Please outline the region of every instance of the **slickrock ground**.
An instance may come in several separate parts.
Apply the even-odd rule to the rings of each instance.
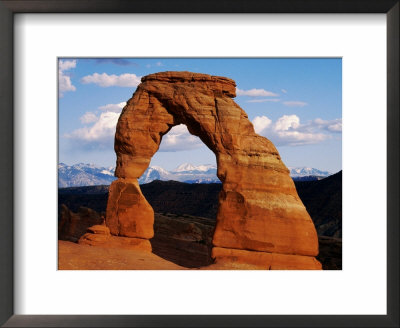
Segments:
[[[92,246],[65,241],[58,241],[58,269],[61,270],[186,270],[190,268],[180,266],[149,252],[137,250],[132,250],[117,248],[108,248],[96,246]],[[274,267],[262,265],[255,263],[245,263],[238,261],[222,261],[217,263],[190,269],[211,270],[280,270],[279,266]],[[290,269],[302,269],[294,266]]]
[[[162,137],[175,125],[186,124],[190,133],[199,137],[216,155],[218,170],[217,174],[222,184],[222,189],[219,195],[219,207],[215,232],[213,236],[213,245],[217,248],[247,250],[246,256],[251,264],[259,258],[258,252],[292,255],[284,258],[288,261],[287,268],[297,267],[305,255],[311,259],[303,269],[317,269],[321,267],[314,257],[318,254],[318,239],[314,225],[299,197],[288,170],[282,161],[276,148],[269,140],[255,133],[254,128],[247,115],[233,100],[236,95],[236,83],[228,78],[188,72],[163,72],[145,76],[132,97],[124,108],[118,121],[115,137],[115,149],[117,157],[116,180],[110,185],[106,216],[106,223],[112,235],[132,238],[151,239],[153,235],[154,211],[140,190],[137,179],[143,174],[160,145]],[[214,252],[217,260],[220,253]],[[293,256],[302,257],[297,260]],[[282,259],[280,267],[284,267]]]
[[[80,244],[67,241],[58,241],[58,269],[61,270],[188,270],[188,268],[180,266],[162,258],[152,253],[142,251],[99,247]],[[230,263],[222,262],[222,263],[191,269],[210,270],[265,270],[265,268],[260,266],[240,263]]]
[[[61,270],[186,270],[190,269],[211,270],[280,270],[279,261],[275,266],[267,265],[262,265],[255,263],[245,263],[238,261],[226,261],[222,260],[217,263],[213,263],[198,267],[183,267],[149,252],[137,250],[92,246],[65,241],[58,241],[58,269]],[[294,266],[290,269],[297,270],[303,268]],[[170,250],[171,254],[175,253]]]
[[[143,251],[112,248],[106,248],[95,246],[84,245],[66,241],[58,241],[58,269],[61,270],[180,270],[187,269],[163,259],[152,253]]]

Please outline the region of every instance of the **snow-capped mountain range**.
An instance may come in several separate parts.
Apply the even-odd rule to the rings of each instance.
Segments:
[[[197,183],[219,183],[220,181],[216,175],[217,171],[217,167],[214,165],[201,165],[197,166],[190,164],[186,163],[179,166],[172,171],[168,171],[158,166],[152,166],[147,169],[142,176],[138,180],[140,184],[148,183],[154,180],[173,180],[182,182]]]
[[[173,170],[169,171],[159,166],[150,166],[138,180],[140,184],[148,183],[157,180],[161,180],[165,181],[172,180],[190,183],[219,183],[220,181],[217,177],[217,167],[211,164],[199,165],[194,165],[187,163],[183,163]],[[108,185],[117,178],[114,177],[115,167],[100,167],[93,164],[87,164],[81,163],[69,166],[61,162],[58,166],[58,180],[60,188],[78,186],[104,185]],[[322,178],[331,175],[326,171],[321,171],[314,168],[300,167],[289,167],[291,176],[295,179],[299,179],[310,176]]]
[[[104,185],[108,185],[115,180],[114,174],[115,168],[113,167],[100,167],[93,164],[87,164],[81,163],[69,166],[61,162],[58,166],[58,183],[60,188],[66,187],[79,186]]]
[[[292,178],[303,177],[309,176],[322,177],[326,177],[333,174],[327,171],[322,171],[314,168],[306,167],[288,167],[289,171],[290,169],[290,174]]]

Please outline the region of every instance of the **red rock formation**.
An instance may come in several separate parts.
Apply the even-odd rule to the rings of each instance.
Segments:
[[[318,253],[318,240],[314,225],[304,206],[299,198],[288,170],[283,163],[275,146],[267,139],[255,133],[253,126],[247,115],[232,99],[236,94],[235,82],[227,78],[187,72],[164,72],[145,76],[133,96],[124,108],[118,122],[115,138],[115,149],[117,156],[116,176],[120,178],[112,183],[107,206],[106,223],[113,235],[148,239],[153,236],[153,210],[142,195],[137,180],[147,168],[152,157],[158,149],[162,138],[174,125],[186,124],[190,133],[199,137],[216,155],[218,168],[218,176],[222,183],[222,190],[219,196],[219,207],[213,243],[217,248],[234,249],[281,254],[308,256],[314,264],[314,258]],[[293,257],[286,257],[278,267],[292,269],[294,261]],[[296,264],[296,268],[309,269],[309,264],[303,266]],[[221,260],[218,251],[214,253],[217,262]]]
[[[119,235],[129,237],[136,237],[149,239],[153,237],[154,211],[142,194],[138,183],[137,179],[118,179],[112,183],[109,189],[109,196],[107,206],[107,225],[110,229],[111,233],[115,235]]]
[[[105,248],[112,248],[144,251],[151,252],[152,249],[149,240],[145,239],[136,238],[120,237],[112,236],[108,227],[104,225],[95,225],[87,229],[87,233],[85,234],[79,239],[78,243],[82,245],[99,246]]]
[[[213,248],[212,256],[218,259],[217,264],[226,267],[227,269],[244,264],[252,266],[252,269],[277,270],[321,270],[322,268],[320,262],[313,257],[308,256],[292,255],[274,253],[250,251],[244,250],[222,248],[218,247]],[[213,265],[209,268],[212,269]]]

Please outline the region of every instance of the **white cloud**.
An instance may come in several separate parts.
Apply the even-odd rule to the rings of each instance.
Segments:
[[[85,142],[104,142],[114,138],[116,127],[120,114],[112,112],[105,112],[100,115],[96,121],[94,121],[92,126],[86,126],[82,128],[75,130],[70,133],[65,135],[65,137],[73,139],[78,139]]]
[[[160,145],[159,152],[173,152],[186,150],[190,150],[204,146],[201,140],[197,137],[191,134],[190,133],[187,128],[185,124],[179,124],[181,125],[174,126],[167,134],[163,136],[162,141]]]
[[[267,99],[264,98],[260,99],[251,99],[246,102],[252,103],[256,103],[271,102],[278,102],[281,100],[276,98]]]
[[[307,103],[302,101],[287,101],[283,102],[283,104],[289,107],[303,107],[307,105]]]
[[[59,70],[62,71],[69,70],[76,67],[76,60],[59,60]]]
[[[278,131],[276,132],[279,138],[279,142],[276,144],[285,145],[296,146],[310,144],[315,144],[326,140],[330,138],[330,136],[322,133],[309,133],[297,131]]]
[[[327,121],[329,120],[323,120],[319,118],[316,119],[310,123],[310,125],[317,126],[322,129],[324,129],[327,131],[333,132],[336,133],[341,133],[342,131],[342,119],[338,119]]]
[[[340,122],[341,123],[337,123],[329,125],[327,127],[328,130],[334,132],[342,132],[342,123]]]
[[[98,118],[95,113],[91,112],[86,112],[81,118],[80,116],[80,120],[82,124],[86,124],[95,122],[99,119]]]
[[[253,123],[256,133],[264,136],[270,139],[275,144],[279,146],[287,145],[290,146],[294,146],[319,143],[331,138],[332,136],[332,132],[339,132],[339,127],[341,131],[341,119],[326,121],[319,119],[309,122],[305,124],[301,124],[300,119],[297,115],[284,115],[278,119],[273,123],[267,116],[258,116],[253,119]]]
[[[281,92],[287,94],[287,90],[285,89],[281,89]]]
[[[252,123],[253,123],[254,127],[256,133],[260,133],[271,125],[272,122],[268,117],[264,116],[258,116],[256,117],[255,117]]]
[[[85,126],[64,135],[67,138],[75,141],[74,147],[82,147],[87,149],[99,147],[103,148],[106,147],[112,149],[112,145],[114,140],[116,125],[121,112],[126,103],[124,102],[114,104],[108,104],[97,108],[103,112],[99,115],[94,112],[87,112],[82,116],[80,118],[81,123]]]
[[[58,81],[59,93],[59,97],[63,97],[64,93],[70,91],[75,91],[76,87],[72,84],[70,76],[66,75],[65,72],[66,71],[76,67],[76,60],[59,60],[58,65],[59,65],[58,70],[58,74],[59,78]]]
[[[277,131],[286,131],[290,129],[297,129],[300,125],[300,120],[298,116],[294,115],[284,115],[277,120],[274,126],[274,129]]]
[[[126,104],[126,102],[120,102],[122,103],[114,104],[109,104],[102,106],[98,107],[99,110],[112,112],[119,113],[120,113],[125,106]]]
[[[116,74],[109,75],[106,73],[98,74],[100,73],[93,73],[95,74],[85,76],[81,79],[81,83],[86,84],[93,83],[98,85],[102,87],[109,87],[113,86],[124,87],[135,87],[139,85],[141,81],[140,82],[141,77],[137,76],[136,74],[132,74],[126,73],[119,75],[114,75]]]
[[[262,89],[258,89],[242,90],[238,88],[236,88],[236,92],[237,96],[241,96],[260,97],[277,97],[278,95],[278,94]]]
[[[70,91],[75,91],[76,89],[77,88],[73,85],[72,84],[70,77],[66,75],[61,71],[59,73],[59,93],[60,97],[63,97],[64,93]]]

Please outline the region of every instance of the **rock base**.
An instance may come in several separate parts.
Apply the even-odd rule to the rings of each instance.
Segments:
[[[96,225],[87,229],[87,233],[85,234],[79,239],[78,243],[83,245],[98,246],[105,248],[114,248],[132,250],[138,250],[142,251],[151,252],[152,250],[150,241],[146,239],[115,236],[111,235],[108,227],[104,225]]]
[[[257,270],[255,269],[264,270],[322,270],[322,266],[320,262],[313,257],[306,256],[292,255],[273,253],[232,249],[217,247],[212,248],[212,257],[215,261],[215,263],[206,269],[250,269]]]
[[[84,245],[66,241],[58,241],[58,269],[61,270],[184,270],[185,268],[170,262],[150,252],[128,249],[119,249]]]

